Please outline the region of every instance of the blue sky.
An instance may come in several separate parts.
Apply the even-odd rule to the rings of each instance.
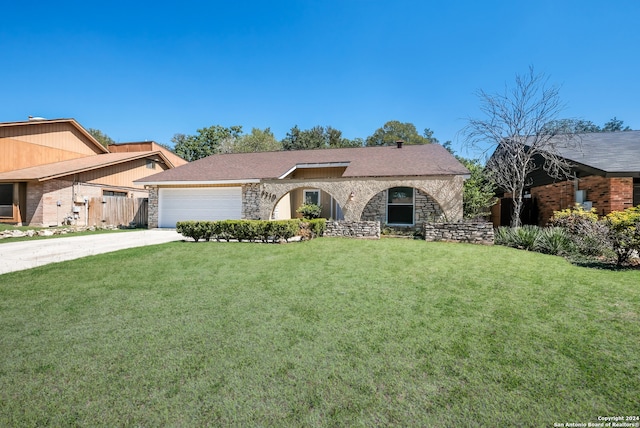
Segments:
[[[430,127],[441,141],[452,140],[454,149],[464,155],[463,140],[457,135],[468,117],[479,117],[477,90],[500,91],[532,66],[560,87],[560,97],[567,106],[562,116],[586,119],[602,125],[615,115],[633,129],[640,129],[640,0],[440,1],[376,1],[340,0],[131,2],[48,2],[35,1],[4,4],[0,36],[2,101],[0,105],[0,122],[24,120],[30,115],[51,118],[75,118],[86,128],[98,128],[119,142],[150,140],[168,144],[175,133],[194,134],[199,127],[242,125],[244,130],[269,127],[280,140],[294,124],[304,129],[317,125],[337,127],[347,138],[366,137],[390,119],[414,123],[419,131]]]

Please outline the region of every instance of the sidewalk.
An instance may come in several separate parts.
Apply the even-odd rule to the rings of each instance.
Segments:
[[[100,234],[36,240],[0,243],[0,275],[5,273],[28,269],[50,263],[54,263],[99,254],[116,251],[123,249],[182,240],[183,236],[174,230],[167,230],[156,229],[127,232]]]

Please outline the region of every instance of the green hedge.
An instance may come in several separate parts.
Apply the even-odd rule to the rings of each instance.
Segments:
[[[245,241],[279,242],[283,240],[287,241],[294,236],[299,235],[303,224],[297,219],[292,220],[277,220],[273,221],[261,220],[235,220],[213,221],[181,221],[176,224],[177,231],[186,237],[194,239],[197,243],[201,239],[208,241],[212,239],[228,241],[232,240]],[[313,232],[313,236],[309,237],[321,236],[326,226],[326,221],[316,221],[305,222]]]

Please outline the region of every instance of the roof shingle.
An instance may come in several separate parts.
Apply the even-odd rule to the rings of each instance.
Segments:
[[[454,158],[448,151],[438,144],[405,145],[401,148],[387,146],[377,147],[348,148],[230,154],[213,155],[136,181],[140,183],[150,183],[240,180],[277,179],[298,164],[349,163],[342,177],[432,176],[443,175],[464,175],[470,172]]]

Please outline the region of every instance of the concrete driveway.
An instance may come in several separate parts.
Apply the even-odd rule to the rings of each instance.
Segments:
[[[137,231],[68,237],[16,242],[0,243],[0,274],[27,269],[47,264],[130,248],[176,241],[184,239],[182,235],[178,234],[175,230],[167,230],[156,229]]]

